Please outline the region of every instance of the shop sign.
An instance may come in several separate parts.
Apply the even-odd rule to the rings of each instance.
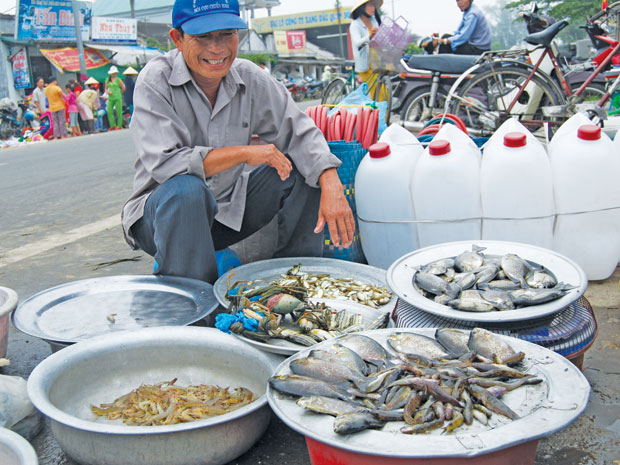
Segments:
[[[69,72],[79,72],[80,70],[79,54],[77,49],[66,47],[67,48],[53,49],[40,49],[41,53],[57,67]],[[110,62],[97,50],[88,48],[84,50],[85,65],[87,69],[94,69],[108,64]]]
[[[137,20],[129,18],[92,17],[92,42],[119,43],[137,43]]]
[[[25,48],[22,48],[10,58],[15,89],[23,89],[32,87],[27,53]]]
[[[340,24],[349,24],[351,21],[349,8],[341,8],[339,15],[337,9],[319,11],[290,15],[274,16],[263,18],[256,18],[252,19],[252,27],[257,33],[262,34],[272,33],[276,30],[285,30],[304,29],[329,26],[338,25],[340,19]]]
[[[274,31],[274,36],[276,48],[279,54],[285,55],[289,55],[305,53],[306,49],[306,31]]]
[[[20,40],[49,41],[75,41],[76,37],[72,4],[71,0],[18,0],[17,6],[15,39]],[[91,12],[91,2],[77,2],[77,7],[79,12],[82,40],[88,40],[90,32]]]

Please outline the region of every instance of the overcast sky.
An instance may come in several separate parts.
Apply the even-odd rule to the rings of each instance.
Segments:
[[[453,32],[460,20],[461,14],[456,5],[456,0],[384,0],[383,10],[390,16],[402,16],[410,22],[411,31],[419,35],[425,35],[435,32]],[[272,15],[280,15],[335,8],[335,0],[315,0],[308,2],[297,0],[280,0],[281,6],[272,9]],[[0,0],[0,13],[9,12],[13,14],[16,0]],[[476,4],[485,7],[495,4],[497,0],[476,0]],[[341,0],[342,7],[354,5],[354,0]],[[266,10],[256,10],[256,17],[267,16]],[[129,9],[129,0],[126,1]]]

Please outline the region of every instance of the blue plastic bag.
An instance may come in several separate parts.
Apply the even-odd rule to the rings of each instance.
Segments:
[[[359,87],[345,97],[334,107],[328,112],[328,116],[332,116],[334,114],[340,109],[344,109],[352,113],[357,114],[359,106],[368,105],[379,110],[379,121],[378,134],[380,135],[387,127],[386,120],[387,102],[375,102],[368,94],[368,84],[364,81]],[[345,105],[359,105],[353,107],[343,106]]]

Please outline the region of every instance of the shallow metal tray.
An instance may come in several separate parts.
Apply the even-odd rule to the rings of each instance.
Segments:
[[[106,333],[160,326],[182,326],[197,322],[212,313],[218,306],[210,284],[198,280],[176,277],[164,277],[149,275],[122,275],[75,281],[45,290],[31,297],[18,306],[12,316],[15,327],[24,333],[49,341],[67,343],[73,343]]]
[[[233,334],[242,340],[255,347],[264,351],[276,354],[288,356],[292,355],[308,347],[282,339],[273,338],[268,342],[264,343],[247,338],[241,335]],[[345,301],[321,299],[311,299],[312,302],[323,302],[335,310],[345,310],[352,314],[361,314],[365,324],[369,324],[386,311],[383,310],[370,308],[366,306],[351,302]],[[284,317],[282,326],[293,329],[299,329],[299,327],[293,324],[289,317]],[[390,317],[387,327],[395,327],[394,322]]]
[[[284,423],[301,434],[334,447],[358,453],[389,457],[406,458],[473,457],[548,436],[561,430],[577,419],[586,407],[590,392],[590,387],[585,377],[572,363],[560,355],[534,344],[505,336],[497,336],[505,338],[515,350],[525,352],[524,365],[529,373],[545,379],[543,383],[523,387],[505,394],[501,399],[522,418],[512,421],[499,415],[492,415],[487,426],[475,422],[470,426],[463,425],[453,434],[442,434],[442,428],[425,434],[413,435],[402,434],[399,430],[405,422],[389,422],[380,430],[367,430],[354,434],[342,436],[333,432],[333,416],[310,413],[296,405],[295,399],[281,394],[269,387],[267,397],[272,409]],[[292,360],[309,355],[310,350],[304,350],[282,362],[274,372],[274,376],[292,374],[289,365]],[[362,333],[373,338],[389,350],[386,339],[394,330],[384,329]],[[433,337],[436,329],[403,329],[396,331],[415,333]],[[327,340],[311,349],[320,349],[331,343]]]
[[[253,262],[230,270],[220,277],[214,284],[214,293],[221,306],[228,307],[229,303],[225,296],[230,284],[239,281],[252,281],[256,280],[271,281],[279,278],[295,265],[301,264],[301,270],[308,273],[326,273],[336,278],[352,278],[361,282],[383,286],[387,286],[385,270],[367,265],[335,259],[311,257],[295,257],[291,258],[279,258]],[[396,305],[396,296],[389,303],[381,308],[386,311],[391,311]]]
[[[575,262],[564,256],[550,250],[525,244],[503,241],[463,241],[440,244],[420,249],[405,255],[394,262],[387,271],[387,282],[392,291],[412,306],[441,317],[474,322],[505,322],[526,320],[543,317],[561,311],[579,298],[586,290],[588,281],[584,271]],[[559,281],[576,287],[559,299],[542,304],[514,310],[482,312],[469,312],[457,310],[445,305],[439,304],[421,295],[414,287],[412,283],[415,268],[443,258],[454,257],[465,251],[470,251],[473,244],[487,248],[481,253],[491,255],[503,255],[509,253],[514,253],[529,261],[542,265],[553,273]]]

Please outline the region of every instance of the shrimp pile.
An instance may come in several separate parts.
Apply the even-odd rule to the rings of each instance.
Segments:
[[[253,392],[243,387],[233,389],[207,385],[192,385],[185,388],[174,385],[178,378],[172,380],[153,385],[142,385],[138,388],[116,399],[111,403],[104,403],[97,407],[91,404],[91,411],[96,415],[104,417],[110,420],[121,420],[126,424],[132,426],[147,426],[166,425],[182,423],[205,419],[230,412],[251,403],[254,399]]]

